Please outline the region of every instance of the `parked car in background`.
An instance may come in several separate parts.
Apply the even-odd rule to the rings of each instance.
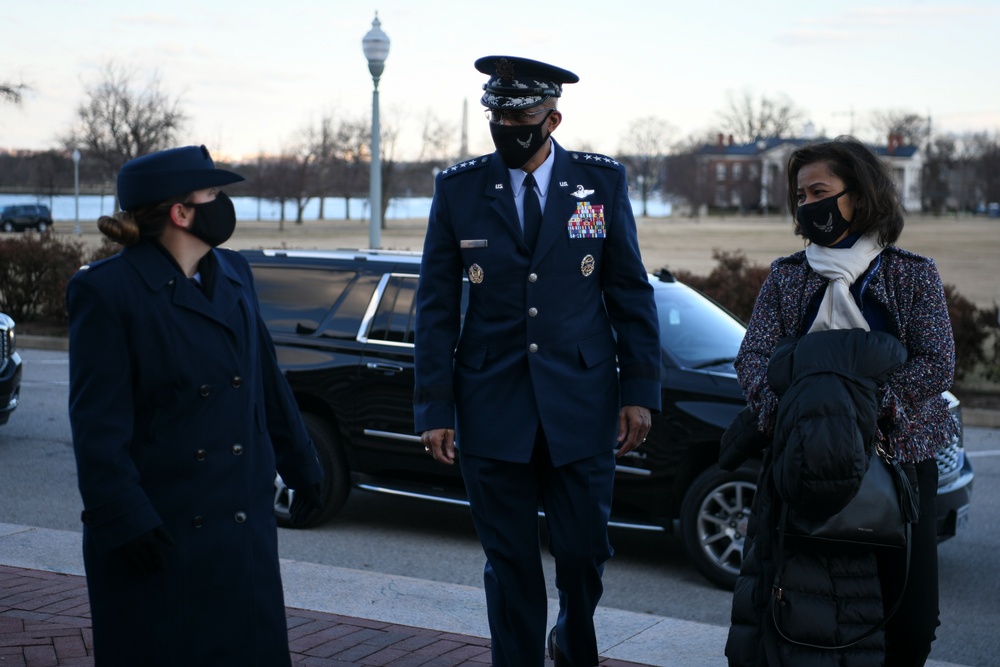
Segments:
[[[53,222],[49,208],[43,205],[36,204],[6,205],[0,212],[0,228],[5,232],[23,231],[27,229],[34,229],[41,233],[47,231]]]
[[[420,264],[420,254],[377,251],[327,251],[243,250],[253,270],[263,318],[273,338],[279,362],[291,386],[326,472],[323,512],[314,523],[330,520],[343,506],[352,488],[449,503],[468,503],[458,466],[443,466],[430,459],[414,429],[412,414],[415,292]],[[744,539],[760,463],[752,460],[734,472],[724,471],[717,465],[721,435],[746,402],[732,366],[746,329],[738,319],[664,270],[651,277],[661,330],[662,412],[655,416],[644,446],[618,460],[611,523],[613,527],[680,534],[685,550],[698,570],[717,585],[732,588],[740,567]],[[958,437],[939,460],[942,494],[938,530],[942,539],[954,534],[967,515],[973,475]],[[292,492],[276,477],[275,510],[280,524],[287,525]],[[953,400],[953,415],[960,421],[959,401]]]
[[[15,321],[4,313],[0,313],[0,425],[6,424],[18,405],[22,372],[22,361],[16,347]]]

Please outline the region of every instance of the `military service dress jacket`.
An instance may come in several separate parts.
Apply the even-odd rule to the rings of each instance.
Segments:
[[[417,298],[415,420],[416,432],[437,428],[455,428],[459,451],[477,456],[515,462],[530,461],[539,422],[543,426],[554,466],[606,452],[615,446],[620,406],[635,405],[660,410],[658,321],[651,286],[641,260],[624,167],[609,157],[583,152],[568,152],[553,141],[554,160],[541,229],[533,253],[524,242],[508,172],[498,154],[478,157],[439,173],[425,241]],[[469,285],[467,309],[462,314],[463,276]]]

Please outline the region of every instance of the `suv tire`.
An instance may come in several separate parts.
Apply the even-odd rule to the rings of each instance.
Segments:
[[[3,224],[3,228],[2,226],[4,232],[12,232],[14,231],[14,227],[11,221],[4,221]]]
[[[323,524],[340,511],[346,502],[350,488],[348,468],[334,429],[328,421],[314,414],[303,412],[302,417],[307,431],[315,446],[324,474],[322,488],[323,508],[309,523],[296,528],[308,528]],[[290,523],[290,505],[295,493],[285,485],[279,474],[275,476],[274,511],[278,525],[282,527],[292,527]]]
[[[715,463],[697,476],[688,489],[681,507],[680,522],[683,544],[691,561],[703,575],[718,586],[730,590],[734,588],[742,561],[745,536],[756,486],[759,463],[742,465],[734,472],[724,471]]]
[[[48,223],[44,221],[39,221],[36,226],[36,230],[40,233],[45,233],[48,229]]]

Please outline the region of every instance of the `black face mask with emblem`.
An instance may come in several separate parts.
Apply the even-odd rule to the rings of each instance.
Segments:
[[[801,204],[796,211],[796,219],[804,235],[813,243],[823,246],[830,247],[849,231],[852,222],[842,217],[837,200],[848,192],[846,190],[840,193],[808,204]]]
[[[508,169],[518,169],[528,162],[547,140],[549,136],[543,136],[543,127],[551,111],[544,116],[542,121],[533,125],[511,125],[490,123],[490,131],[495,146],[503,162]]]

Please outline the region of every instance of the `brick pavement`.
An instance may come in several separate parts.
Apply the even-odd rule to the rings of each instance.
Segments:
[[[490,663],[489,640],[481,638],[300,609],[286,608],[293,664],[305,667],[482,667]],[[86,586],[84,577],[0,565],[0,667],[48,667],[93,666],[93,645]],[[603,658],[601,667],[640,667],[635,663]]]

